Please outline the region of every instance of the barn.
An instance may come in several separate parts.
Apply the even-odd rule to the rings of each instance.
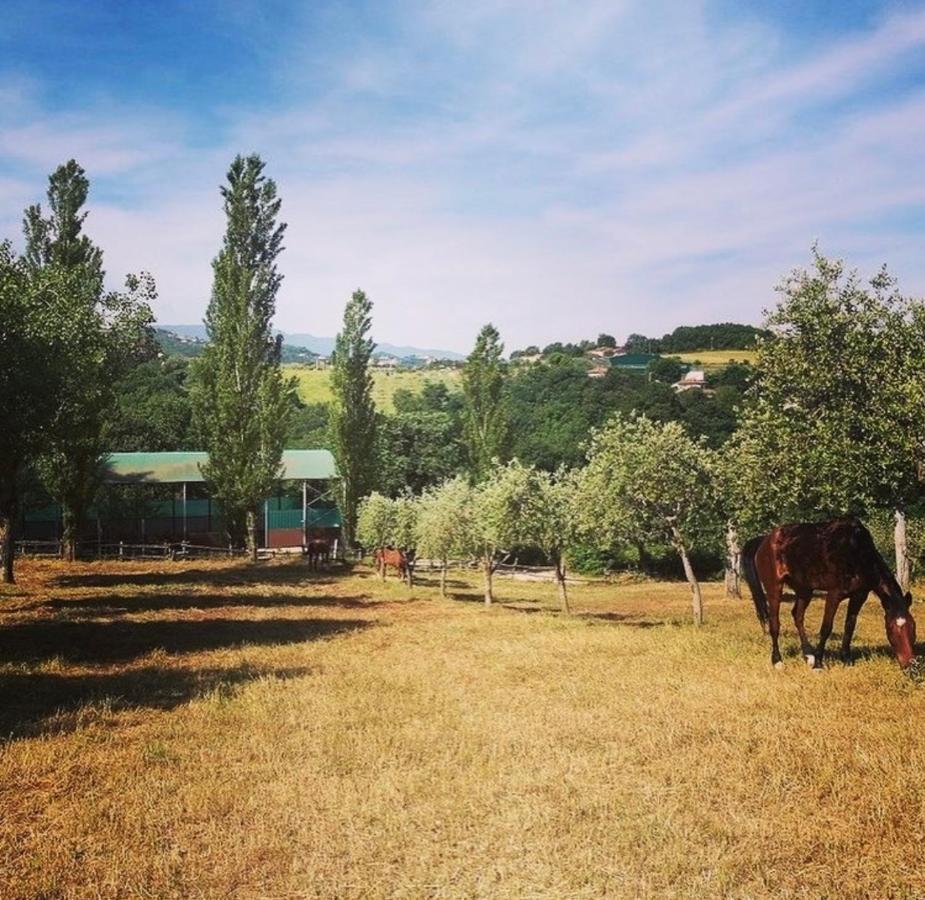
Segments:
[[[105,458],[101,489],[96,503],[88,510],[80,530],[81,543],[182,543],[215,547],[227,545],[224,511],[210,495],[200,467],[209,458],[203,451],[111,453]],[[341,517],[336,500],[338,475],[334,458],[328,450],[284,450],[280,482],[274,494],[263,501],[258,524],[258,546],[271,549],[300,548],[311,538],[322,537],[334,542],[340,537]],[[61,511],[55,504],[34,505],[24,512],[20,533],[24,541],[56,541],[61,535]]]

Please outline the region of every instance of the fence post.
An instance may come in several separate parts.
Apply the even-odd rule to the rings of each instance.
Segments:
[[[119,546],[119,558],[121,561],[124,557],[124,541],[120,539]]]

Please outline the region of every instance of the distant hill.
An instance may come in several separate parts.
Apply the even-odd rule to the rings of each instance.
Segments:
[[[726,350],[749,350],[754,349],[759,338],[767,338],[771,333],[755,326],[729,322],[705,325],[689,326],[680,326],[661,338],[652,338],[639,334],[631,334],[626,341],[627,352],[649,352],[666,354],[691,351]]]
[[[429,356],[438,359],[463,360],[465,355],[452,351],[382,343],[377,345],[377,354],[390,355],[402,358],[415,356],[420,357]],[[284,346],[299,349],[303,348],[315,354],[327,356],[334,350],[335,338],[317,336],[306,333],[283,333]],[[164,324],[158,326],[159,330],[167,331],[179,336],[204,341],[206,337],[205,326],[200,324]]]

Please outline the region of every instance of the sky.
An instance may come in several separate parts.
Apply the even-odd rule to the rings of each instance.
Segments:
[[[20,246],[22,209],[44,198],[47,175],[60,163],[76,157],[92,181],[86,232],[103,248],[109,281],[116,288],[127,272],[152,271],[160,290],[155,311],[161,323],[201,322],[224,226],[219,189],[234,154],[258,152],[278,186],[287,229],[275,325],[284,331],[334,335],[351,292],[360,287],[373,299],[376,340],[467,352],[482,324],[494,322],[509,348],[634,332],[659,335],[679,325],[724,321],[760,322],[785,274],[810,262],[813,243],[869,276],[885,263],[913,297],[925,291],[925,2],[798,0],[502,0],[355,2],[4,0],[0,29],[0,235]]]

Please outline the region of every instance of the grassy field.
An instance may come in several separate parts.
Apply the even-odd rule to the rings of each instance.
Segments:
[[[717,368],[726,365],[731,362],[755,363],[757,359],[757,351],[753,350],[703,350],[686,353],[668,354],[664,355],[680,358],[683,362],[692,364],[697,363],[706,368]]]
[[[418,394],[428,381],[444,383],[452,389],[461,389],[460,371],[456,369],[421,371],[373,371],[373,396],[378,409],[388,412],[394,411],[393,396],[400,387]],[[295,365],[284,366],[285,374],[297,377],[300,398],[306,403],[329,402],[331,398],[330,371]]]
[[[573,588],[574,617],[554,612],[551,585],[502,580],[497,607],[486,610],[469,575],[454,576],[452,600],[440,600],[430,582],[410,590],[393,580],[384,585],[364,567],[348,575],[310,574],[298,563],[272,562],[252,570],[237,564],[83,564],[23,562],[18,585],[0,588],[0,897],[23,897],[820,897],[921,897],[925,878],[925,689],[913,686],[885,653],[882,617],[875,601],[864,610],[855,643],[859,661],[815,675],[801,663],[793,630],[785,628],[786,668],[775,672],[749,603],[721,599],[718,585],[706,586],[706,627],[689,626],[688,590],[680,583],[590,584]]]

